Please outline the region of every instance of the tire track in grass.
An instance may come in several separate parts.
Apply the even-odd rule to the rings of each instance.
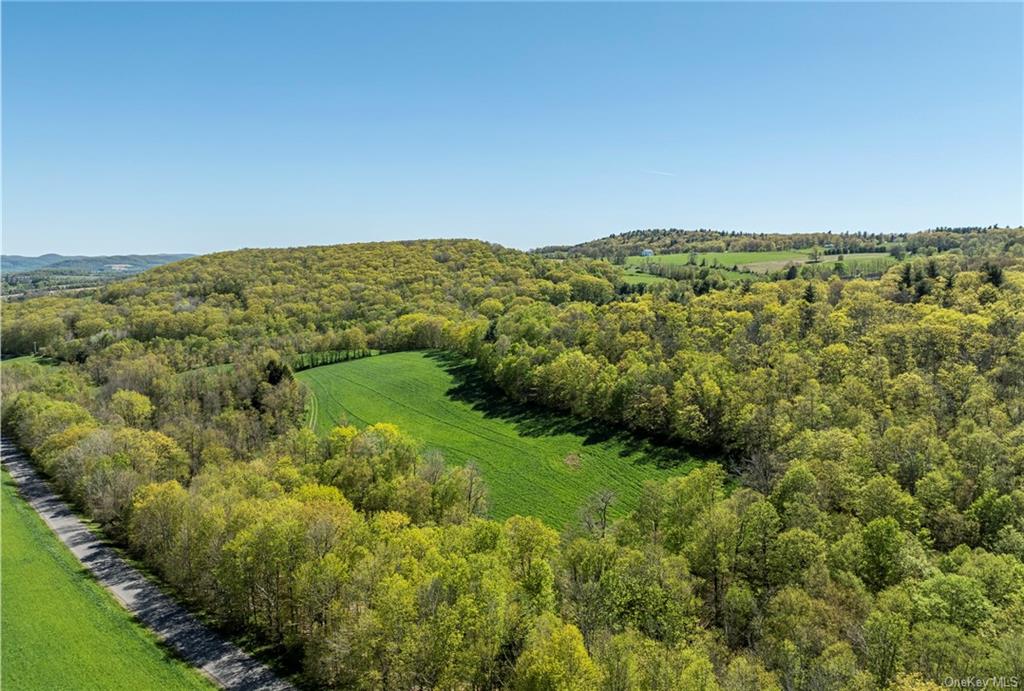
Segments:
[[[347,418],[353,418],[365,426],[370,426],[370,423],[353,412],[340,401],[332,392],[332,387],[315,376],[312,376],[313,381],[320,387],[324,394],[331,402],[335,403],[340,410],[345,414]],[[332,424],[337,424],[338,420],[336,418],[328,420]],[[316,397],[315,391],[313,396]]]
[[[431,420],[447,427],[461,431],[473,437],[488,441],[510,451],[528,456],[534,455],[528,448],[524,448],[522,444],[514,444],[490,437],[482,433],[479,428],[471,429],[453,423],[426,412],[416,407],[402,402],[368,385],[338,374],[337,379],[358,386],[395,405],[410,411],[414,414]],[[501,470],[529,481],[532,477],[526,470],[514,466],[502,465]],[[481,459],[479,455],[474,456],[466,452],[461,452],[451,447],[447,447],[457,452],[457,455],[464,455]],[[517,436],[496,434],[500,436],[518,441]],[[334,397],[330,397],[348,412],[348,408]],[[543,463],[542,457],[537,460]]]
[[[310,386],[308,389],[310,403],[307,415],[306,427],[315,432],[318,419],[318,410],[319,404],[317,395]]]

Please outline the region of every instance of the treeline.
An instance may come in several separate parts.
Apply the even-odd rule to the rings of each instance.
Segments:
[[[425,313],[452,320],[470,314],[491,315],[514,299],[560,303],[575,300],[602,302],[614,299],[621,272],[605,262],[556,262],[476,241],[420,241],[277,250],[248,250],[203,256],[166,266],[104,288],[98,298],[48,297],[6,305],[2,343],[4,354],[48,353],[64,361],[81,362],[125,340],[143,343],[150,352],[160,353],[177,372],[231,361],[251,348],[272,348],[284,357],[315,351],[358,350],[367,346],[350,345],[382,331],[404,314]]]
[[[337,350],[317,351],[297,354],[288,358],[287,363],[293,372],[370,356],[374,352],[370,350],[365,348],[356,350]]]
[[[687,280],[641,294],[618,291],[618,271],[606,262],[555,261],[471,242],[425,242],[227,253],[167,266],[105,290],[102,298],[26,300],[4,314],[4,349],[33,343],[70,363],[54,370],[18,364],[4,367],[4,424],[68,493],[183,594],[227,628],[253,633],[301,662],[311,684],[341,688],[766,689],[934,688],[947,677],[1024,676],[1024,267],[1021,230],[962,234],[961,251],[907,259],[875,281],[812,278],[735,284],[698,295]],[[322,441],[301,427],[304,401],[287,361],[298,353],[441,348],[467,355],[509,396],[716,453],[725,461],[644,490],[639,507],[619,523],[607,520],[615,487],[595,497],[562,532],[533,519],[485,520],[486,495],[478,474],[423,455],[393,427],[339,428]]]
[[[639,256],[644,249],[651,249],[657,254],[728,252],[752,252],[807,249],[811,247],[829,245],[832,250],[845,253],[886,251],[886,244],[900,238],[898,234],[864,233],[839,233],[771,234],[713,230],[649,229],[629,231],[571,246],[556,246],[541,248],[533,251],[543,256],[563,258],[579,256],[620,262],[626,256]]]
[[[894,260],[889,257],[873,257],[867,258],[854,255],[850,257],[840,256],[835,262],[821,263],[814,263],[808,262],[800,264],[793,263],[785,268],[770,273],[767,277],[773,280],[792,280],[797,278],[808,279],[821,279],[826,280],[834,276],[841,278],[878,278],[893,266]]]
[[[446,468],[440,457],[425,458],[393,426],[339,427],[321,441],[305,429],[291,429],[246,463],[225,459],[188,478],[187,455],[173,440],[151,429],[145,397],[115,392],[108,403],[77,404],[61,398],[90,398],[77,377],[42,370],[6,376],[4,425],[66,492],[188,600],[226,629],[254,635],[301,661],[307,683],[320,687],[375,689],[459,688],[728,690],[925,688],[948,675],[1018,675],[1024,636],[1024,569],[1007,530],[991,548],[936,550],[921,522],[929,500],[914,496],[882,471],[842,463],[836,439],[816,439],[766,494],[745,486],[727,493],[725,472],[715,464],[662,484],[648,484],[638,508],[619,523],[608,523],[606,494],[581,509],[579,521],[560,534],[533,518],[515,517],[499,523],[480,518],[487,496],[473,468]],[[990,527],[1024,512],[1024,495],[1019,491],[972,507],[971,518]],[[942,495],[931,482],[927,497]]]
[[[715,265],[711,266],[692,264],[671,264],[651,262],[644,266],[644,273],[687,283],[685,289],[693,295],[702,295],[713,290],[720,290],[733,285],[735,281],[723,274],[721,270],[730,270],[725,267]],[[764,276],[747,271],[742,280],[751,281],[762,280]],[[734,271],[738,270],[733,266]]]
[[[968,255],[994,254],[1021,243],[1019,229],[992,227],[986,228],[937,229],[911,233],[824,232],[795,234],[748,233],[707,230],[655,229],[630,231],[571,246],[552,246],[533,250],[540,256],[562,259],[576,257],[585,257],[621,263],[629,256],[639,256],[647,248],[658,254],[729,252],[751,252],[810,249],[818,246],[824,254],[848,254],[886,252],[895,246],[912,254],[960,249]]]

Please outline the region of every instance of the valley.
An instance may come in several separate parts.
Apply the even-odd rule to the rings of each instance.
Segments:
[[[1022,635],[1024,500],[1019,481],[1024,434],[1024,229],[990,228],[875,236],[832,234],[830,240],[851,250],[898,244],[895,254],[856,252],[814,263],[803,247],[757,247],[807,241],[797,237],[660,231],[612,236],[575,249],[524,252],[474,240],[426,240],[225,252],[186,259],[86,292],[10,301],[4,308],[1,375],[4,429],[64,498],[159,581],[164,593],[225,636],[276,662],[300,687],[349,689],[478,688],[599,688],[621,668],[673,670],[666,684],[644,675],[622,688],[700,688],[777,690],[783,675],[843,663],[826,689],[885,688],[929,672],[919,661],[957,653],[942,641],[959,640],[978,653],[955,668],[1013,671]],[[65,610],[87,619],[73,588],[40,596],[18,585],[5,588],[4,625],[32,642],[29,649],[4,645],[4,670],[52,687],[106,663],[101,636],[79,668],[57,654],[43,663],[47,641],[75,635]],[[132,666],[115,672],[130,685],[135,670],[169,688],[190,683],[173,661],[150,670],[161,649],[125,643]],[[5,535],[5,570],[42,557],[45,533],[27,541]],[[21,604],[39,613],[47,634],[17,631],[34,621]],[[581,669],[583,687],[558,682],[568,668]],[[648,244],[667,251],[652,258],[628,253]],[[876,662],[905,654],[898,672]],[[53,570],[23,582],[57,583]]]
[[[3,691],[917,691],[1021,686],[1024,664],[1024,2],[105,2],[2,2],[3,242],[0,257],[0,686]]]

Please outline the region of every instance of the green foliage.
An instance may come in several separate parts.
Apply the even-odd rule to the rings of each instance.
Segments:
[[[874,519],[864,527],[861,536],[863,547],[863,560],[860,572],[864,581],[872,590],[877,591],[896,583],[901,578],[903,567],[901,559],[905,537],[901,532],[898,524],[894,518],[888,517]]]
[[[437,450],[449,464],[475,464],[487,483],[491,515],[502,518],[516,514],[535,515],[560,528],[570,521],[590,496],[603,489],[614,488],[616,497],[610,508],[613,516],[623,515],[635,505],[643,482],[689,471],[694,465],[683,452],[670,452],[623,434],[597,443],[587,438],[590,430],[561,415],[540,408],[503,406],[499,392],[478,381],[467,363],[449,360],[436,353],[411,352],[390,354],[299,372],[297,379],[310,388],[315,429],[325,435],[333,425],[347,422],[363,426],[388,420],[428,448]]]
[[[143,394],[133,391],[119,390],[112,396],[110,404],[112,411],[120,417],[127,426],[142,427],[147,424],[153,412],[153,407],[149,398]]]
[[[886,687],[903,668],[908,627],[907,621],[898,614],[892,613],[873,612],[865,624],[865,641],[867,652],[868,668],[881,688]]]
[[[596,687],[602,679],[602,673],[590,658],[583,644],[582,635],[570,624],[562,624],[554,615],[546,615],[538,619],[517,662],[513,688],[523,691],[588,691]]]
[[[201,675],[173,657],[120,607],[85,571],[28,506],[17,495],[5,472],[2,491],[3,570],[2,611],[3,642],[0,680],[6,689],[94,688],[102,685],[120,688],[201,689],[214,688]]]
[[[1024,675],[1024,488],[1024,279],[1021,229],[963,229],[902,236],[836,235],[809,238],[656,232],[605,243],[617,251],[636,239],[664,253],[824,250],[820,264],[793,268],[791,280],[674,282],[646,291],[628,290],[614,264],[563,254],[560,261],[463,240],[223,253],[182,262],[109,287],[97,298],[46,298],[9,304],[3,324],[5,350],[44,353],[65,363],[58,368],[19,363],[3,366],[4,424],[64,492],[212,621],[277,650],[318,687],[365,689],[416,688],[809,689],[926,688],[948,676]],[[817,276],[830,256],[887,248],[901,261],[875,281]],[[395,353],[305,370],[298,375],[316,394],[307,398],[291,369],[364,352],[428,348],[435,353]],[[697,468],[658,465],[688,458],[689,448],[720,460]],[[489,498],[500,521],[485,519]]]

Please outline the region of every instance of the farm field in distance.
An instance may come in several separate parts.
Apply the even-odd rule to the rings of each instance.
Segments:
[[[1020,686],[1024,675],[1024,197],[1022,147],[1024,1],[961,3],[246,3],[11,2],[2,7],[5,201],[0,259],[0,691],[937,691]],[[937,36],[953,36],[968,50],[936,50]]]
[[[67,551],[27,503],[18,497],[11,478],[4,472],[2,492],[2,566],[4,581],[2,592],[2,618],[3,640],[0,684],[3,688],[21,691],[60,689],[102,689],[106,688],[179,690],[215,688],[202,676],[164,650],[153,636],[140,627]]]
[[[320,434],[345,421],[360,427],[380,422],[391,422],[427,447],[439,449],[450,464],[476,463],[483,473],[489,492],[490,516],[500,519],[516,514],[538,516],[558,529],[575,517],[578,510],[589,497],[602,489],[612,489],[618,495],[612,513],[621,515],[634,507],[643,481],[684,473],[696,466],[696,460],[684,452],[653,445],[624,434],[598,435],[592,427],[558,414],[515,404],[487,391],[470,364],[439,353],[416,351],[382,355],[301,371],[295,377],[310,388],[311,425]]]
[[[639,266],[628,266],[624,272],[623,277],[627,283],[636,284],[648,284],[667,283],[672,281],[672,279],[665,277],[651,274],[643,272]]]
[[[806,249],[759,252],[717,252],[696,254],[696,262],[699,266],[703,260],[709,267],[719,266],[725,269],[730,269],[734,266],[758,273],[767,273],[784,268],[791,263],[802,264],[811,262],[811,250]],[[844,263],[848,270],[859,267],[868,268],[875,266],[886,267],[897,262],[889,253],[877,252],[840,255],[821,255],[817,264],[835,264],[842,255]],[[650,257],[632,256],[626,258],[626,269],[633,267],[641,269],[648,263],[671,265],[685,265],[691,262],[691,253],[655,255]]]
[[[782,251],[719,252],[696,253],[697,264],[706,259],[708,266],[716,262],[721,265],[730,267],[734,265],[743,266],[754,263],[781,261],[795,261],[806,260],[810,258],[809,251],[799,250],[780,250]],[[627,265],[643,265],[650,262],[673,265],[683,265],[690,262],[691,252],[671,254],[656,254],[650,257],[636,256],[627,257],[626,261]]]

